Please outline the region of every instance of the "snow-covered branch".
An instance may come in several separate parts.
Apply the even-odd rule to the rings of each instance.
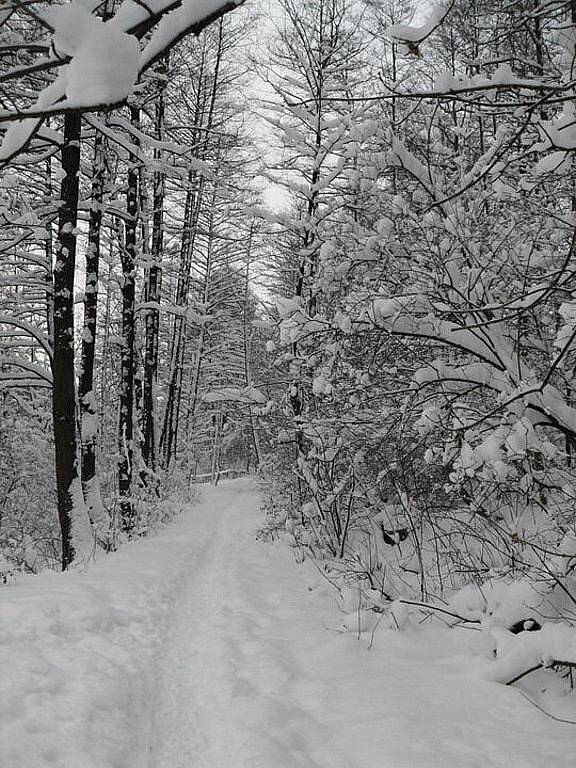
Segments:
[[[146,4],[125,0],[111,19],[103,21],[92,14],[88,8],[76,1],[65,5],[43,8],[40,17],[53,32],[51,44],[57,55],[53,58],[42,57],[33,64],[3,73],[4,80],[22,78],[34,73],[46,73],[58,68],[57,77],[39,93],[31,106],[12,109],[0,113],[0,122],[10,122],[0,147],[0,162],[7,163],[25,149],[41,127],[44,118],[72,110],[90,112],[110,110],[124,104],[131,94],[139,76],[169,52],[171,48],[188,35],[198,34],[217,19],[241,5],[245,0],[151,0]],[[139,41],[152,32],[142,52]]]

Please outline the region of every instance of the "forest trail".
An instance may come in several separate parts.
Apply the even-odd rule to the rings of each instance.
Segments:
[[[368,639],[342,629],[343,615],[335,609],[333,592],[309,565],[297,566],[289,550],[256,541],[255,532],[262,520],[258,496],[247,481],[236,481],[204,492],[204,501],[194,508],[197,556],[179,590],[159,663],[158,688],[155,700],[149,768],[528,768],[573,766],[576,727],[551,721],[512,689],[482,680],[475,672],[487,661],[482,654],[471,654],[469,637],[462,632],[433,629],[399,632],[381,627],[376,630],[371,650]]]
[[[298,566],[289,547],[259,541],[255,533],[264,520],[254,485],[244,478],[201,490],[199,499],[160,531],[124,545],[118,552],[99,558],[89,569],[22,577],[0,589],[0,765],[4,768],[543,768],[573,768],[576,748],[576,726],[558,723],[541,713],[515,689],[487,681],[481,675],[491,658],[482,633],[421,624],[417,619],[398,632],[381,622],[373,633],[357,634],[355,613],[345,615],[335,602],[336,593],[309,561]]]

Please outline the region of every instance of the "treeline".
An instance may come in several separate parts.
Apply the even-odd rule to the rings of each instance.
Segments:
[[[367,605],[415,594],[426,602],[464,584],[523,578],[564,599],[563,616],[573,611],[572,573],[576,555],[574,456],[576,434],[574,266],[574,60],[576,48],[576,6],[573,0],[455,1],[429,9],[405,1],[282,0],[255,23],[249,5],[213,23],[194,43],[184,40],[161,55],[137,25],[146,63],[128,105],[105,111],[57,109],[23,144],[9,131],[3,183],[1,455],[4,502],[0,536],[13,561],[26,562],[26,541],[54,552],[54,540],[42,543],[33,531],[48,531],[51,469],[51,405],[67,433],[65,466],[79,471],[59,481],[60,512],[84,506],[85,540],[114,547],[116,538],[143,530],[170,489],[197,476],[217,478],[219,470],[259,467],[270,515],[265,529],[360,587]],[[4,23],[3,67],[15,74],[0,80],[12,119],[52,77],[33,63],[47,32],[17,7]],[[264,213],[252,180],[260,175],[285,193],[280,210]],[[70,196],[76,162],[80,170],[77,205]],[[82,257],[74,274],[72,239]],[[83,288],[84,298],[74,307],[73,294]],[[255,276],[267,285],[252,291]]]
[[[458,0],[432,8],[401,2],[346,3],[342,0],[320,0],[304,4],[286,0],[281,44],[276,46],[270,78],[279,98],[273,114],[284,148],[282,177],[297,202],[295,213],[277,221],[283,241],[279,263],[294,271],[290,288],[278,303],[279,333],[275,341],[275,365],[289,378],[278,449],[269,459],[270,533],[279,530],[300,553],[325,561],[327,570],[360,587],[365,605],[377,607],[404,595],[430,601],[470,582],[480,585],[526,578],[543,594],[553,593],[566,617],[574,614],[573,570],[576,560],[574,453],[576,434],[574,264],[574,71],[576,44],[576,5],[572,2]]]
[[[216,477],[222,466],[256,466],[259,448],[250,397],[233,397],[253,387],[257,302],[252,288],[260,225],[250,213],[256,193],[252,180],[258,173],[257,156],[247,118],[247,93],[251,79],[246,51],[254,23],[251,13],[222,15],[235,4],[217,4],[191,29],[163,28],[163,6],[147,24],[121,14],[140,10],[109,2],[63,5],[59,16],[45,4],[8,3],[0,18],[3,124],[0,242],[0,549],[9,567],[33,570],[89,558],[97,548],[114,549],[119,538],[141,534],[172,512],[166,497],[177,490],[186,495],[197,473]],[[114,48],[134,45],[139,37],[143,64],[137,86],[119,94],[124,72],[111,69],[129,66],[125,53]],[[85,92],[69,86],[48,105],[60,82],[71,83],[80,58]],[[42,122],[27,117],[42,104]],[[91,48],[104,35],[103,48]],[[152,45],[153,63],[145,55]]]

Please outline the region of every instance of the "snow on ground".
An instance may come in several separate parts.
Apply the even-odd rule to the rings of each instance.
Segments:
[[[369,639],[342,630],[343,617],[335,607],[332,590],[309,565],[296,566],[289,550],[257,541],[254,533],[261,521],[258,499],[249,482],[241,479],[203,492],[203,500],[157,536],[127,546],[94,566],[89,573],[48,574],[25,578],[0,590],[0,760],[2,768],[539,768],[572,767],[576,745],[576,726],[555,722],[538,711],[515,690],[481,678],[480,671],[487,662],[470,631],[420,627],[401,631],[377,627],[370,650]]]

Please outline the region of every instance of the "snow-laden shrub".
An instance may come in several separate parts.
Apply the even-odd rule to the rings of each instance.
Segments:
[[[38,572],[46,568],[58,568],[60,560],[60,545],[53,479],[53,445],[45,430],[50,418],[44,404],[37,403],[35,412],[26,408],[0,413],[0,558],[7,562],[11,571]]]

